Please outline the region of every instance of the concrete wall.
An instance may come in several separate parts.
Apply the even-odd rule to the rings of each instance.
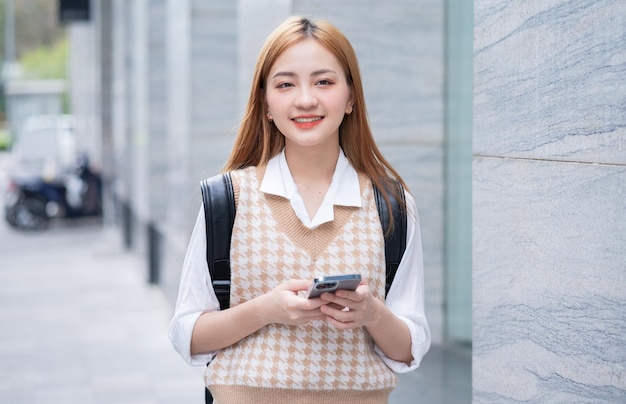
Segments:
[[[505,0],[475,0],[474,51],[473,211],[473,401],[477,403],[626,402],[626,242],[626,33],[625,28],[626,2],[605,0],[520,2]]]

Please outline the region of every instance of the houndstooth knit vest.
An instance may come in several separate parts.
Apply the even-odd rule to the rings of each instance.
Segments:
[[[251,167],[231,173],[237,196],[237,212],[231,243],[231,307],[268,292],[288,279],[312,279],[318,276],[355,273],[360,273],[376,297],[384,299],[385,276],[384,241],[370,181],[360,175],[362,208],[334,206],[334,220],[309,230],[300,222],[287,199],[277,196],[262,193],[259,189],[264,170]],[[353,330],[340,331],[320,319],[303,326],[269,325],[220,352],[206,369],[205,382],[214,395],[216,404],[249,402],[260,403],[387,403],[389,392],[396,386],[396,376],[382,361],[374,351],[373,342],[364,327]]]

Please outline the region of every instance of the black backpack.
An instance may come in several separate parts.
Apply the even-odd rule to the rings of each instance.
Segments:
[[[201,187],[205,218],[206,238],[207,243],[206,258],[215,293],[219,301],[221,310],[228,309],[230,300],[230,244],[236,211],[234,192],[231,178],[229,173],[224,173],[201,181]],[[390,214],[388,207],[378,188],[374,185],[374,195],[385,239],[386,278],[385,295],[387,295],[406,247],[406,210],[401,208],[393,192],[387,193],[391,203],[394,222],[393,231],[388,233]],[[400,182],[394,181],[395,186],[398,187],[399,193],[404,203],[404,191]],[[207,404],[214,402],[210,393],[206,388],[205,393],[205,400]]]

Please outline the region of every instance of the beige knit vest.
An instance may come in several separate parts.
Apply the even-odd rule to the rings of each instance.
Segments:
[[[262,193],[259,189],[264,170],[252,167],[231,173],[238,197],[237,212],[231,243],[231,307],[268,292],[289,279],[312,279],[318,276],[354,273],[360,273],[376,297],[384,299],[385,272],[384,241],[370,181],[361,175],[362,208],[334,206],[334,220],[311,230],[302,225],[287,199]],[[262,329],[220,352],[206,369],[205,382],[214,395],[216,404],[247,402],[290,403],[354,403],[386,403],[390,392],[397,383],[396,376],[382,361],[374,351],[372,339],[364,328],[343,331],[335,329],[325,321],[315,321],[299,327],[273,324]]]

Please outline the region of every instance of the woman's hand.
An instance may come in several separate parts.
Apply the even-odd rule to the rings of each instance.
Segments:
[[[309,299],[298,296],[298,292],[307,290],[311,282],[307,280],[289,280],[259,298],[262,301],[260,314],[265,318],[268,324],[273,323],[298,326],[314,320],[323,320],[326,316],[319,310],[326,302],[316,299]]]
[[[330,323],[337,328],[342,330],[357,328],[363,326],[369,326],[377,321],[380,311],[378,309],[382,302],[373,296],[367,284],[362,283],[355,291],[339,290],[334,293],[325,293],[321,295],[321,300],[325,303],[320,309]]]
[[[328,322],[338,329],[343,330],[352,329],[364,326],[376,344],[388,358],[410,364],[413,359],[411,351],[411,337],[407,325],[390,311],[382,301],[373,296],[367,284],[362,283],[355,291],[338,290],[334,293],[323,293],[320,299],[326,303],[319,310],[326,315]]]
[[[326,303],[320,299],[309,299],[298,296],[298,292],[309,289],[310,281],[306,280],[290,280],[276,287],[269,292],[248,301],[225,310],[206,312],[200,315],[194,327],[191,343],[191,354],[210,352],[227,347],[239,341],[266,326],[273,323],[288,325],[301,325],[314,320],[322,320],[326,317],[319,309]]]

